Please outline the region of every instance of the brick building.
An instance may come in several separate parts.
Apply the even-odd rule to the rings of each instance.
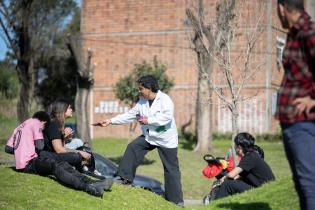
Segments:
[[[129,108],[120,103],[114,96],[113,87],[117,80],[126,75],[132,70],[135,64],[153,60],[154,55],[160,61],[167,66],[167,75],[174,79],[175,86],[170,93],[175,105],[175,116],[178,127],[194,119],[195,111],[197,84],[197,66],[196,54],[191,48],[190,36],[191,32],[185,13],[186,8],[191,7],[195,1],[191,0],[88,0],[83,0],[82,8],[81,31],[85,48],[93,49],[93,61],[96,65],[94,73],[94,88],[90,97],[91,121],[97,121],[125,111]],[[253,61],[258,65],[262,64],[262,68],[245,87],[243,92],[244,96],[251,96],[249,100],[240,103],[240,116],[239,121],[240,129],[256,133],[263,133],[275,131],[278,123],[273,120],[272,114],[275,107],[275,93],[282,76],[281,70],[279,71],[276,63],[277,57],[276,43],[278,37],[284,37],[284,32],[280,30],[276,10],[276,0],[253,0],[246,2],[244,16],[240,25],[242,33],[249,29],[251,24],[246,24],[258,13],[263,12],[263,18],[262,23],[265,30],[261,33],[254,52]],[[213,94],[212,121],[215,131],[224,132],[231,131],[231,114]],[[108,136],[126,137],[129,135],[128,126],[112,126],[108,128],[91,128],[93,137]],[[216,0],[204,0],[206,17],[210,20],[214,18],[216,4]],[[233,57],[237,57],[245,42],[241,39],[234,45]],[[257,5],[259,1],[266,2],[262,10],[257,11]],[[195,127],[192,122],[191,128]],[[214,77],[219,75],[215,73]]]

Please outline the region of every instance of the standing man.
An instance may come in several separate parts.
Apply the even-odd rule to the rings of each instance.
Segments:
[[[292,171],[296,189],[298,193],[300,201],[300,206],[302,210],[308,210],[315,209],[315,159],[312,157],[315,150],[315,115],[310,110],[312,106],[311,99],[315,97],[315,85],[314,81],[315,75],[315,23],[310,20],[310,17],[304,10],[303,0],[278,0],[278,14],[283,28],[288,29],[287,39],[283,54],[283,64],[285,72],[278,94],[278,103],[277,107],[276,118],[279,119],[283,135],[285,151]]]
[[[120,163],[117,173],[123,183],[128,184],[132,183],[135,177],[136,169],[141,163],[147,152],[157,148],[164,168],[165,190],[165,198],[170,201],[178,205],[183,206],[183,198],[180,179],[180,172],[177,154],[178,140],[178,135],[174,117],[174,105],[169,96],[159,90],[157,80],[151,75],[141,77],[138,81],[139,87],[139,91],[141,98],[132,109],[125,113],[110,119],[107,119],[99,124],[103,127],[105,127],[111,124],[116,125],[130,123],[137,119],[141,125],[142,135],[137,138],[129,144]]]

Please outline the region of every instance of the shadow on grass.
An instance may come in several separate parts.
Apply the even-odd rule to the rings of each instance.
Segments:
[[[271,208],[268,203],[258,202],[254,203],[234,203],[218,204],[217,207],[226,209],[235,210],[271,210]]]
[[[181,134],[179,144],[181,148],[187,150],[191,151],[195,148],[197,140],[196,139],[196,135],[191,132],[186,132]]]
[[[150,165],[154,163],[155,162],[157,161],[153,160],[150,160],[145,157],[141,164],[142,165]],[[120,162],[120,161],[122,158],[122,156],[118,156],[120,157],[112,157],[107,159],[109,159],[113,162],[117,164],[118,166]]]

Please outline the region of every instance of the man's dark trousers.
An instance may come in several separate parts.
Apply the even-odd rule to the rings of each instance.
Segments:
[[[140,136],[128,144],[127,148],[121,161],[118,168],[117,175],[132,182],[135,176],[136,169],[142,162],[147,152],[157,148],[161,160],[163,164],[164,169],[165,191],[165,199],[177,204],[183,202],[183,196],[180,179],[181,179],[178,160],[177,155],[177,148],[165,148],[149,144],[145,139],[144,136]]]

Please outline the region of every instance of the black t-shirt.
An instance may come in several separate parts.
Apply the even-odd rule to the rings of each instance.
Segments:
[[[267,163],[255,152],[249,152],[243,157],[242,158],[238,166],[239,167],[243,169],[244,170],[240,173],[240,177],[241,175],[243,181],[255,187],[257,187],[267,182],[275,179],[274,175],[271,169]]]
[[[52,140],[55,139],[61,139],[63,142],[64,137],[62,133],[61,133],[59,129],[59,125],[58,122],[55,121],[51,121],[49,125],[49,127],[44,130],[45,146],[45,150],[53,152],[55,152],[54,148],[53,150]]]

